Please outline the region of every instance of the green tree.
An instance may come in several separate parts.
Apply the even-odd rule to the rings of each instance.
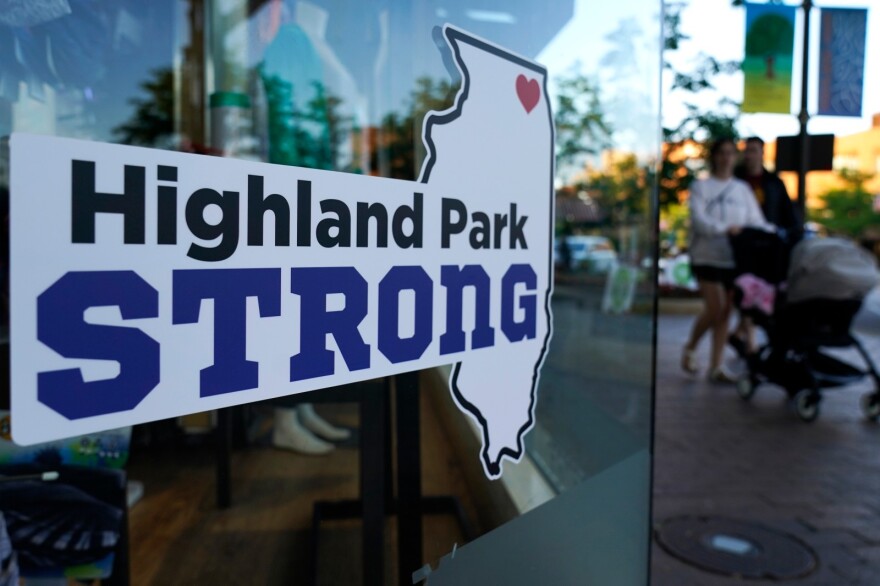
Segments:
[[[340,98],[328,93],[320,82],[313,82],[309,97],[303,110],[298,110],[294,98],[294,85],[274,75],[266,75],[261,72],[261,78],[266,94],[269,142],[269,162],[330,170],[339,170],[340,149],[351,128],[352,118],[339,113],[343,102]]]
[[[719,76],[729,76],[741,70],[741,62],[737,60],[722,61],[706,54],[700,54],[688,69],[676,69],[670,58],[690,38],[680,30],[683,11],[688,7],[686,2],[667,3],[664,18],[665,51],[664,70],[671,77],[670,96],[681,100],[685,103],[686,113],[678,125],[663,127],[664,150],[659,179],[660,189],[659,197],[661,208],[682,202],[686,193],[702,166],[691,163],[688,150],[694,143],[702,145],[703,150],[709,141],[722,137],[738,138],[737,125],[740,114],[740,104],[723,95],[718,97],[714,106],[705,108],[697,106],[692,100],[699,93],[717,91],[717,80]],[[742,3],[734,0],[734,6]],[[700,156],[706,154],[704,149]]]
[[[880,215],[873,210],[874,196],[865,189],[864,183],[872,178],[872,175],[853,170],[844,169],[840,171],[838,175],[845,183],[845,187],[831,190],[820,196],[824,207],[811,211],[812,219],[823,225],[831,233],[857,239],[863,238],[870,229],[880,230]]]
[[[686,246],[689,227],[688,209],[684,202],[691,185],[700,171],[704,169],[708,144],[711,140],[723,137],[738,138],[737,125],[741,110],[740,104],[724,95],[718,95],[714,106],[700,107],[693,102],[696,96],[704,92],[717,93],[717,79],[739,72],[743,64],[737,60],[722,61],[704,53],[686,67],[673,66],[675,54],[690,38],[681,31],[682,15],[687,7],[687,2],[668,2],[664,14],[664,74],[671,79],[669,97],[684,101],[686,114],[676,125],[663,127],[664,150],[659,172],[660,242],[662,254],[677,252]],[[742,5],[742,0],[732,0],[731,5],[736,6]],[[692,152],[696,145],[699,151]]]
[[[702,161],[706,159],[709,140],[727,136],[735,140],[739,138],[736,126],[739,115],[739,104],[727,98],[720,98],[715,111],[705,111],[692,104],[686,104],[687,114],[677,127],[663,128],[664,144],[664,154],[661,164],[659,183],[659,197],[661,207],[682,202],[697,174],[702,168]],[[685,149],[695,144],[700,144],[699,159],[697,164],[690,160],[690,153]]]
[[[610,146],[611,128],[605,119],[605,115],[600,99],[598,83],[579,72],[568,77],[557,78],[557,96],[554,114],[556,133],[556,159],[558,168],[577,166],[582,163],[584,155],[596,154]]]
[[[602,211],[617,225],[626,225],[646,216],[651,199],[651,193],[656,172],[651,165],[640,164],[636,154],[628,154],[611,163],[606,170],[592,174],[587,183],[583,185]]]
[[[315,168],[333,170],[349,170],[340,168],[340,150],[351,131],[353,118],[340,113],[344,100],[327,92],[322,84],[318,82],[313,82],[315,90],[313,97],[308,103],[306,112],[301,115],[302,119],[311,123],[317,130],[313,140],[315,148],[313,156]]]
[[[687,246],[687,236],[690,226],[689,211],[686,205],[677,203],[672,203],[661,209],[660,218],[660,242],[661,254],[665,255],[676,253],[680,251]]]
[[[749,32],[746,37],[745,51],[747,55],[762,57],[790,52],[794,42],[794,29],[790,21],[778,14],[766,14],[756,19],[749,28]]]
[[[426,155],[426,151],[421,138],[421,129],[425,115],[430,111],[442,111],[452,106],[460,85],[446,80],[435,80],[428,77],[423,77],[416,80],[416,85],[403,112],[391,112],[385,115],[380,123],[381,139],[377,149],[372,153],[371,168],[379,170],[382,175],[395,178],[412,180],[416,178]]]
[[[174,131],[174,80],[173,71],[169,68],[152,70],[150,79],[141,83],[140,87],[147,95],[133,98],[128,102],[136,109],[129,120],[113,129],[113,133],[121,143],[142,146],[155,146],[164,140],[170,139]]]

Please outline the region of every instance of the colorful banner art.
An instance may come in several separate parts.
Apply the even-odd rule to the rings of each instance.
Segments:
[[[867,24],[867,9],[841,9],[823,8],[821,14],[821,30],[818,115],[861,117],[862,113],[862,104]]]
[[[790,113],[792,69],[795,22],[795,7],[773,4],[750,4],[746,5],[746,23],[745,58],[743,63],[744,79],[744,99],[742,107],[743,112]]]

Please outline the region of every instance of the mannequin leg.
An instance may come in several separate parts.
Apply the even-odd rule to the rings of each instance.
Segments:
[[[317,437],[301,423],[298,413],[298,408],[274,408],[275,422],[273,433],[273,446],[309,455],[323,455],[327,454],[335,449],[334,445]]]
[[[351,432],[347,429],[334,426],[319,416],[311,403],[304,403],[297,408],[299,420],[305,428],[322,438],[329,441],[342,441],[347,439],[351,436]]]

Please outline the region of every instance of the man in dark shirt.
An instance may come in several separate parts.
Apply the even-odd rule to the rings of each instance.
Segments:
[[[785,185],[776,174],[768,171],[764,166],[764,141],[758,137],[751,137],[746,140],[742,164],[734,171],[737,177],[749,183],[753,191],[767,221],[777,226],[789,246],[793,246],[802,237],[803,229],[802,223],[788,194]]]
[[[735,176],[747,182],[751,187],[767,221],[775,225],[789,251],[803,236],[803,226],[795,207],[788,195],[785,185],[777,175],[768,171],[764,166],[764,141],[758,137],[751,137],[746,140],[742,164],[735,169]],[[756,351],[754,327],[750,318],[741,314],[739,323],[729,338],[729,342],[741,357]]]

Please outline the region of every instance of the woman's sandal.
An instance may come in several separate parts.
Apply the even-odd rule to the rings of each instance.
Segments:
[[[696,357],[696,350],[690,350],[686,347],[682,349],[681,368],[686,372],[690,374],[695,374],[698,372],[699,368]]]
[[[709,380],[714,383],[729,384],[733,384],[737,382],[737,379],[723,368],[719,367],[712,370],[709,374]]]

